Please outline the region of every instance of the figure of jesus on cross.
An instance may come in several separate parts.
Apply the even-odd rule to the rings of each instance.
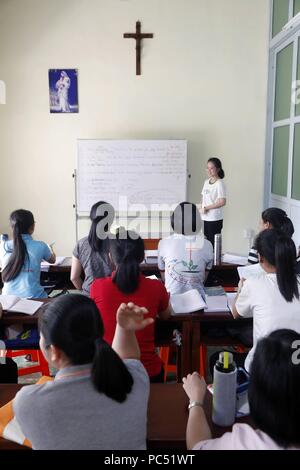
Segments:
[[[134,33],[124,33],[123,37],[126,38],[132,38],[136,40],[136,75],[141,75],[141,45],[142,39],[147,38],[153,38],[153,34],[151,33],[141,33],[141,22],[137,20],[136,25],[136,32]]]

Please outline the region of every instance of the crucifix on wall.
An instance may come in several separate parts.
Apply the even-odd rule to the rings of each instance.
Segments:
[[[136,32],[134,33],[124,33],[123,37],[126,38],[132,38],[136,40],[136,75],[141,75],[141,45],[142,39],[149,38],[153,38],[153,34],[151,33],[141,33],[141,22],[137,20],[136,25]]]

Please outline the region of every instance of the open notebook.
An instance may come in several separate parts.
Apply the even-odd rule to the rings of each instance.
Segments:
[[[171,295],[170,300],[174,314],[186,313],[190,313],[201,310],[205,309],[205,312],[229,312],[229,307],[228,298],[226,294],[220,295],[212,295],[206,296],[206,300],[205,303],[201,295],[198,290],[194,289],[181,294],[175,294]]]
[[[0,295],[0,302],[2,306],[3,310],[10,312],[17,312],[32,315],[43,305],[43,302],[32,300],[30,300],[11,295]]]
[[[173,311],[175,314],[184,313],[189,313],[204,309],[206,305],[200,293],[195,289],[191,290],[181,294],[173,294],[170,296],[170,300]]]

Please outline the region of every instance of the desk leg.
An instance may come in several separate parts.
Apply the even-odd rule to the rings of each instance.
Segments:
[[[200,342],[201,334],[200,330],[201,326],[201,322],[195,320],[192,322],[191,335],[192,333],[191,344],[191,366],[192,372],[197,371],[195,372],[199,372],[200,368]]]
[[[192,323],[191,319],[187,319],[182,322],[182,343],[180,357],[181,366],[180,369],[180,376],[178,373],[178,382],[181,382],[183,377],[191,372],[191,348],[192,342],[191,344],[192,336]]]

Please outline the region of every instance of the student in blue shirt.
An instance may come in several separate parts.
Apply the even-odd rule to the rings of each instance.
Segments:
[[[2,269],[2,278],[4,285],[2,290],[2,294],[7,295],[14,295],[25,298],[44,298],[48,296],[40,283],[40,262],[44,260],[54,264],[56,257],[54,253],[45,242],[33,240],[32,235],[34,231],[35,225],[33,214],[29,211],[21,209],[13,212],[10,216],[10,223],[13,234],[13,240],[7,241],[3,241],[0,245],[0,257]]]

